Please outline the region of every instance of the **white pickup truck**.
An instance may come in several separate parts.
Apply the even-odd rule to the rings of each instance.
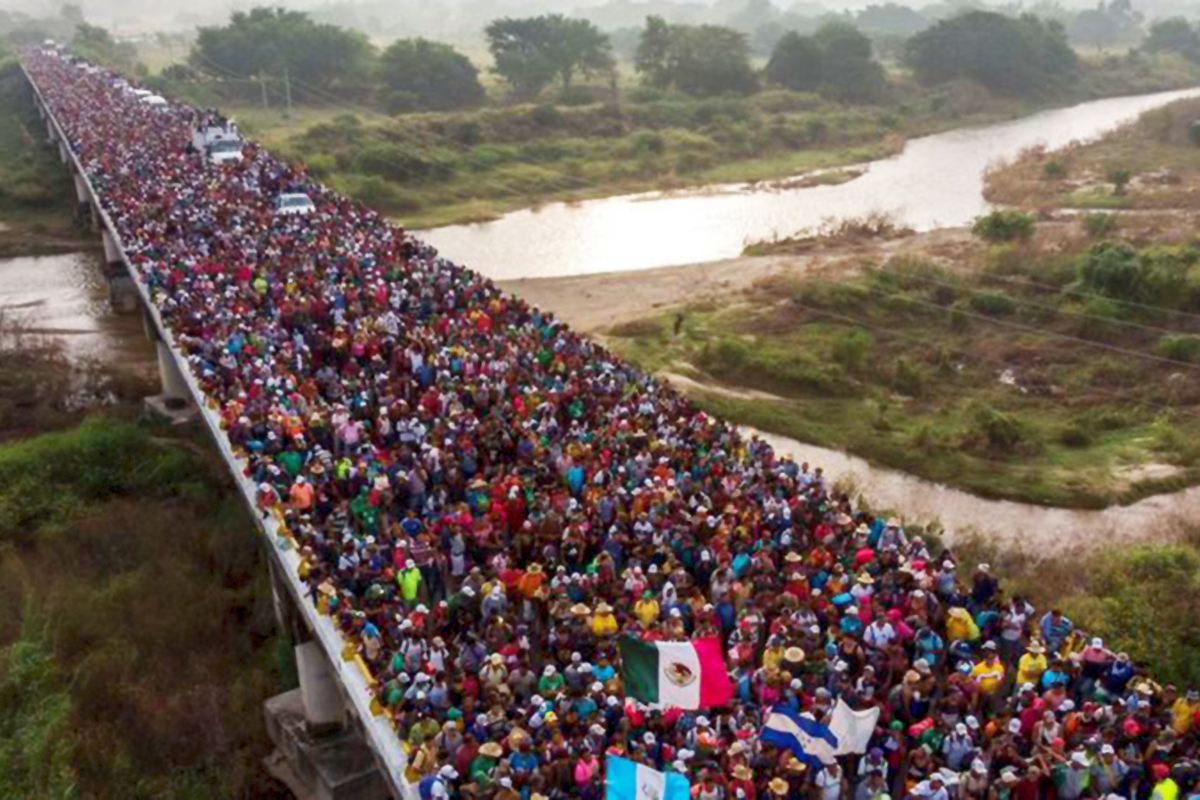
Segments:
[[[236,124],[229,123],[225,125],[216,125],[197,128],[193,130],[193,145],[198,151],[203,153],[211,162],[219,164],[242,159],[244,142],[240,137]]]

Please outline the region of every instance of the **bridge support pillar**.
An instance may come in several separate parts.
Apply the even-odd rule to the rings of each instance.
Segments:
[[[106,264],[124,264],[124,262],[121,251],[114,236],[106,227],[102,232],[102,240],[104,249]]]
[[[138,311],[140,298],[132,277],[128,273],[123,264],[107,264],[104,269],[108,292],[109,303],[113,310],[120,314],[132,314]]]
[[[78,216],[82,224],[88,224],[89,221],[94,222],[97,215],[93,214],[91,208],[92,202],[86,180],[81,174],[74,173],[73,178],[77,196]]]
[[[317,641],[308,641],[295,647],[296,660],[306,720],[310,732],[319,735],[337,732],[344,727],[346,714],[345,706],[338,685],[338,679]]]
[[[197,413],[197,409],[191,399],[190,390],[166,342],[162,340],[154,322],[148,313],[143,317],[147,336],[150,340],[155,342],[162,390],[160,394],[145,398],[145,403],[148,408],[176,424],[188,423]]]
[[[64,142],[59,142],[59,146],[60,158],[63,163],[70,163],[70,154],[68,148]]]
[[[190,404],[190,392],[184,377],[177,364],[175,359],[166,342],[160,340],[156,342],[158,361],[163,392],[163,396],[169,402]]]
[[[49,119],[46,120],[47,134],[48,141],[53,142],[56,140],[56,132],[54,128],[53,124]]]

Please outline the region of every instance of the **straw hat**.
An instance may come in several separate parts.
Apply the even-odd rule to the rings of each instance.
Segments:
[[[613,610],[611,606],[603,601],[598,604],[596,608],[596,612],[602,614],[607,614],[612,613]]]
[[[1028,652],[1036,655],[1045,654],[1045,648],[1038,640],[1033,640],[1027,647]]]
[[[743,780],[752,780],[753,774],[751,770],[744,764],[739,764],[733,768],[733,773],[734,777]]]
[[[574,615],[579,616],[585,616],[591,613],[589,608],[585,605],[581,603],[577,603],[570,608],[570,612]]]
[[[806,765],[793,756],[791,756],[786,763],[786,769],[795,773],[800,773],[806,771]]]
[[[789,785],[784,779],[776,777],[769,782],[768,787],[771,793],[781,796],[786,796],[789,791]]]
[[[797,563],[802,562],[803,558],[800,554],[793,551],[788,553],[785,557],[785,561],[789,563]]]
[[[500,758],[503,754],[503,750],[500,744],[490,741],[479,747],[479,753],[485,756],[495,758]]]
[[[793,646],[786,649],[784,655],[785,658],[788,662],[796,664],[802,663],[805,659],[805,653],[801,647]]]
[[[858,575],[857,581],[858,583],[867,585],[874,584],[875,580],[868,572],[863,572]]]
[[[528,567],[527,572],[531,574],[541,574],[543,570],[542,566],[538,563],[535,562]]]

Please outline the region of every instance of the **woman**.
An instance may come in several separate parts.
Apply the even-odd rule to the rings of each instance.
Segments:
[[[573,774],[576,790],[576,795],[583,800],[594,800],[599,797],[600,787],[599,775],[601,764],[589,745],[584,745],[582,752],[575,765]]]

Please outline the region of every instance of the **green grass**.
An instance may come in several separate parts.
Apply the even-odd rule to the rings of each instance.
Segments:
[[[841,284],[778,281],[753,291],[732,308],[690,309],[680,337],[669,334],[674,312],[619,327],[608,334],[619,352],[650,370],[685,373],[699,381],[772,393],[780,399],[744,398],[716,392],[697,392],[700,405],[735,421],[825,447],[845,450],[876,463],[986,496],[1062,506],[1095,508],[1133,500],[1200,481],[1200,450],[1191,444],[1200,434],[1200,390],[1194,377],[1167,380],[1177,367],[1100,351],[1082,344],[996,325],[988,317],[1069,336],[1110,342],[1154,356],[1158,353],[1156,336],[1133,328],[1095,326],[1069,297],[998,285],[981,274],[960,278],[930,264],[896,263]],[[1024,275],[1044,277],[1046,257],[1027,252]],[[1171,472],[1128,473],[1143,465],[1167,465]],[[1010,368],[1026,392],[998,380]]]
[[[262,724],[261,702],[286,687],[267,576],[253,524],[215,461],[197,454],[198,443],[165,438],[168,432],[110,419],[94,419],[77,428],[0,445],[0,704],[0,794],[7,798],[90,797],[100,798],[274,796],[275,787],[259,764],[270,749]]]

